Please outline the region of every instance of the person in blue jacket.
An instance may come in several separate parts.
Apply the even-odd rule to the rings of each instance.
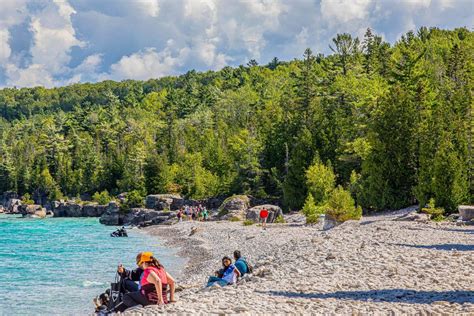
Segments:
[[[239,271],[241,276],[244,276],[245,274],[250,272],[249,270],[249,266],[245,258],[241,256],[241,252],[239,250],[235,250],[233,254],[234,256],[235,262],[235,266]]]

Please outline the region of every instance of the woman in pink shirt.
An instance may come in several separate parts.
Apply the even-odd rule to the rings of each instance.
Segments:
[[[174,280],[155,257],[154,257],[152,252],[142,252],[137,260],[137,265],[143,269],[143,273],[140,278],[139,291],[135,292],[131,292],[124,295],[123,300],[124,305],[128,308],[133,306],[140,305],[145,306],[155,304],[167,304],[170,302],[175,302],[174,296],[175,290],[175,282]],[[168,285],[170,289],[170,296],[168,301],[167,295]]]

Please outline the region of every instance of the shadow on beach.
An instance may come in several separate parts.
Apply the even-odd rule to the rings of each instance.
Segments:
[[[443,291],[439,292],[435,291],[419,291],[403,289],[384,289],[382,290],[354,291],[341,291],[330,293],[304,293],[284,291],[272,291],[260,292],[268,295],[277,296],[282,296],[290,298],[323,299],[331,299],[329,298],[364,301],[385,302],[424,304],[430,304],[437,301],[443,301],[451,303],[457,303],[461,304],[468,303],[474,303],[474,291],[467,291],[463,290],[453,291]]]
[[[460,251],[474,251],[474,245],[454,244],[447,244],[427,245],[422,245],[402,244],[392,244],[398,246],[417,248],[422,249],[430,249],[448,251],[453,251],[451,250]]]

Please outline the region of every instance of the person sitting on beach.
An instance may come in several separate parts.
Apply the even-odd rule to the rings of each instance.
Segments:
[[[238,277],[240,277],[240,273],[238,269],[232,264],[232,260],[228,256],[222,257],[222,262],[223,268],[216,272],[214,276],[209,277],[207,285],[208,287],[216,284],[222,286],[230,285],[236,283]]]
[[[124,266],[120,264],[117,269],[117,273],[120,275],[123,287],[127,292],[133,292],[138,291],[139,287],[137,282],[141,281],[140,280],[140,276],[143,274],[143,270],[141,267],[137,267],[137,268],[132,270],[128,270],[123,267]],[[136,258],[136,262],[140,262],[139,261],[141,257],[142,253],[139,253]]]
[[[241,256],[241,252],[239,250],[235,250],[233,254],[234,255],[235,263],[235,267],[239,270],[241,278],[243,276],[247,273],[251,273],[251,269],[245,258]]]
[[[123,296],[123,301],[125,308],[128,308],[139,305],[145,306],[155,304],[166,304],[169,302],[175,302],[174,296],[175,292],[175,281],[168,272],[166,272],[164,268],[158,260],[154,257],[152,252],[144,252],[140,254],[137,264],[143,271],[143,272],[140,278],[139,289],[138,291],[128,293]],[[167,295],[168,285],[170,289],[170,296],[168,301]]]

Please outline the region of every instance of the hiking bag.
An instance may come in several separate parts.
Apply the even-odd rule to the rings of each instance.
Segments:
[[[123,304],[123,296],[124,292],[122,284],[122,280],[121,276],[117,273],[115,277],[115,282],[111,283],[110,289],[109,300],[108,309],[111,313],[112,312],[116,311],[119,306]]]

